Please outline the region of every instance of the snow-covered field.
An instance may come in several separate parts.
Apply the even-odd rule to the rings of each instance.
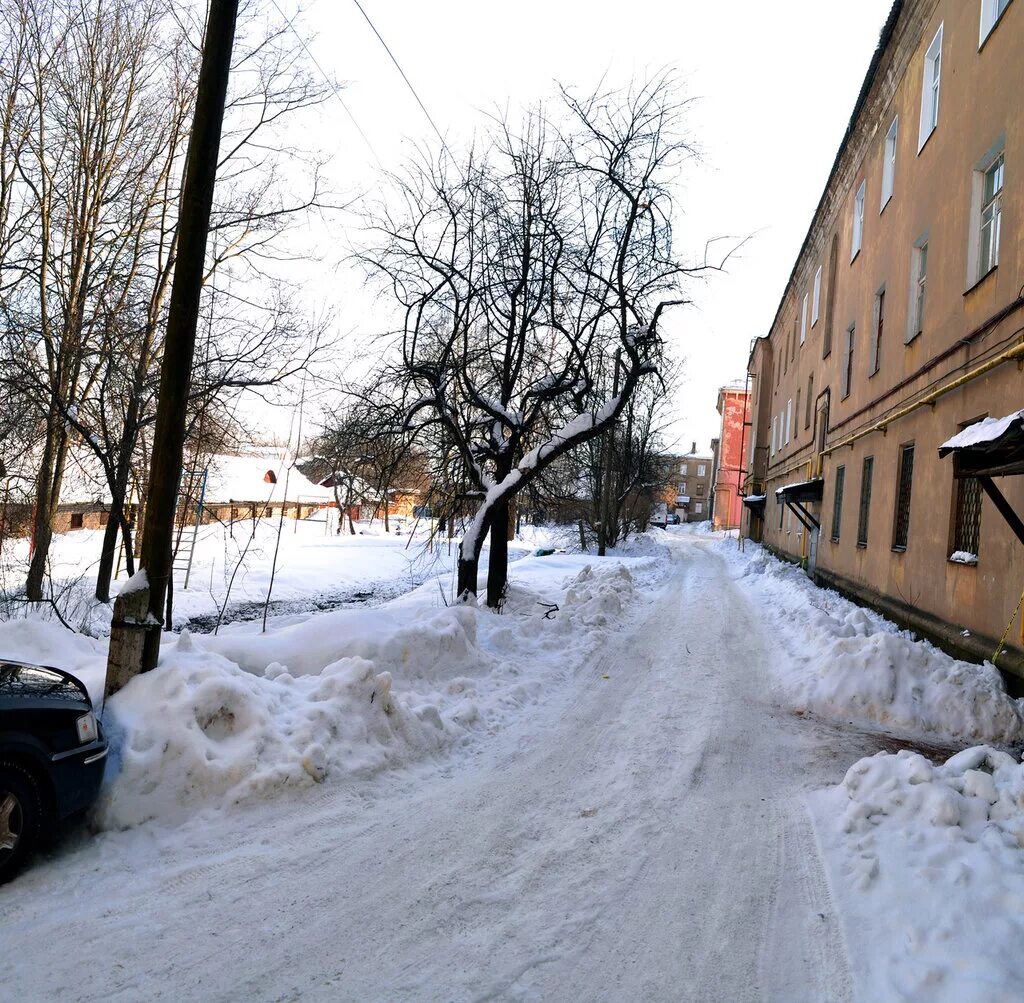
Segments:
[[[184,587],[184,571],[176,571],[173,607],[176,628],[198,620],[204,631],[211,630],[222,610],[226,620],[261,616],[274,567],[271,613],[300,611],[352,599],[383,599],[398,595],[453,568],[458,544],[439,535],[431,541],[432,526],[423,521],[394,519],[391,533],[384,533],[381,522],[356,523],[357,534],[335,533],[337,513],[321,511],[304,520],[285,519],[279,536],[277,519],[260,519],[254,528],[248,520],[237,520],[232,527],[214,523],[199,528],[187,591]],[[103,534],[98,530],[80,530],[58,535],[51,549],[49,586],[59,613],[72,626],[98,636],[108,632],[111,606],[94,602],[93,595]],[[0,557],[0,592],[16,593],[23,584],[28,560],[28,541],[8,540]],[[530,543],[511,543],[509,556],[514,559],[530,551]],[[114,595],[128,578],[122,563],[120,578],[110,589]],[[192,528],[188,527],[182,553],[186,553]],[[546,540],[545,530],[534,535]]]
[[[369,1000],[628,999],[831,1001],[1019,1000],[1022,968],[1013,951],[1024,929],[1024,770],[1013,750],[1021,740],[1021,705],[1007,696],[995,670],[956,661],[747,544],[692,526],[653,532],[607,560],[581,554],[529,555],[564,540],[534,532],[521,544],[504,613],[450,604],[447,567],[386,603],[272,617],[265,635],[256,620],[166,639],[159,669],[135,680],[104,709],[116,746],[91,832],[68,840],[0,894],[4,933],[0,980],[21,998],[365,999]],[[67,664],[99,689],[104,644],[47,621],[0,623],[0,653]],[[936,765],[915,751],[885,752],[908,740],[951,749],[984,742]],[[330,559],[405,542],[331,541]],[[85,927],[71,903],[90,903]],[[309,576],[330,589],[327,567]]]

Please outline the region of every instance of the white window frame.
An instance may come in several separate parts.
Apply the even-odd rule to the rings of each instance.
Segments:
[[[697,468],[697,476],[702,477],[706,476],[706,464],[699,464]]]
[[[788,399],[785,415],[785,437],[784,444],[788,445],[791,437],[792,411],[793,400]]]
[[[1012,0],[982,0],[981,7],[979,42],[979,50],[983,45],[988,37],[998,24]]]
[[[703,509],[702,502],[695,502],[695,514],[702,514]]]
[[[972,191],[972,246],[969,250],[969,264],[968,287],[980,281],[993,269],[998,266],[1005,180],[1005,153],[1001,148],[995,155],[987,158],[987,163],[974,172]],[[996,171],[997,186],[988,196],[987,178]]]
[[[820,264],[816,271],[814,279],[811,315],[811,327],[813,328],[818,322],[820,315],[821,285],[822,277],[822,267]]]
[[[799,342],[800,346],[804,344],[806,339],[809,299],[808,294],[805,292],[802,302]]]
[[[941,23],[925,55],[922,84],[921,112],[919,130],[919,153],[937,127],[940,107],[943,29],[945,25]]]
[[[683,496],[688,495],[687,486],[687,481],[681,481],[678,485],[678,489],[677,494]]]
[[[688,466],[686,463],[682,463],[680,473],[683,475],[687,475],[688,471]]]
[[[905,343],[910,344],[923,330],[923,313],[927,306],[927,261],[929,250],[929,237],[927,231],[915,241],[912,249],[910,275],[911,279],[910,284],[908,314],[908,324]]]
[[[772,420],[771,456],[774,456],[777,446],[778,419],[778,415],[773,415]]]
[[[851,249],[851,262],[856,258],[862,248],[863,240],[866,194],[866,179],[863,179],[856,192],[854,201]]]
[[[897,115],[891,124],[885,138],[883,158],[882,180],[879,213],[883,212],[894,193],[894,187],[898,142],[899,115]]]

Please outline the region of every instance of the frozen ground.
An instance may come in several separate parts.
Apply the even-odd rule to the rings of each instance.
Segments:
[[[444,577],[378,609],[283,618],[264,639],[243,623],[216,639],[195,636],[168,646],[163,667],[131,684],[108,708],[122,747],[91,836],[75,835],[0,893],[0,983],[21,999],[627,1000],[844,1001],[1014,999],[1015,961],[1001,960],[1020,911],[1020,764],[994,749],[935,768],[906,755],[860,758],[897,745],[860,725],[918,732],[922,721],[976,735],[1012,722],[1015,707],[979,668],[983,699],[944,719],[932,707],[956,696],[941,657],[870,647],[879,632],[914,643],[883,623],[852,624],[840,597],[826,597],[829,620],[801,621],[800,584],[755,552],[737,554],[734,543],[682,530],[606,562],[572,554],[518,561],[505,615],[444,606]],[[938,701],[882,686],[870,670],[858,691],[852,669],[858,644],[866,661],[904,659],[924,689],[937,679]],[[841,642],[847,652],[838,689],[822,656]],[[985,908],[997,916],[993,944],[971,931]],[[809,794],[827,864],[821,864],[807,804]],[[819,687],[852,703],[812,702]],[[765,612],[774,589],[790,604]],[[910,699],[913,713],[884,715]],[[41,627],[36,642],[62,643]]]

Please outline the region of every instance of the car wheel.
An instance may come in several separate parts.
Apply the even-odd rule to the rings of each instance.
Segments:
[[[38,787],[32,775],[18,765],[0,762],[0,885],[13,877],[33,851],[39,832],[41,813],[41,801]]]

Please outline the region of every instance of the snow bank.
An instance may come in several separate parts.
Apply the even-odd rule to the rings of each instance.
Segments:
[[[513,565],[509,600],[503,615],[463,605],[443,607],[436,582],[384,607],[319,614],[262,635],[245,623],[217,637],[185,634],[165,647],[158,669],[138,677],[107,703],[104,721],[114,740],[111,761],[95,820],[100,828],[125,828],[153,820],[174,825],[201,811],[226,811],[289,786],[308,786],[330,777],[360,777],[435,753],[476,733],[498,730],[526,704],[544,699],[557,682],[586,664],[591,653],[615,633],[640,593],[640,581],[658,576],[658,562],[649,558],[613,559],[599,565],[582,555],[557,555],[524,559]]]
[[[1014,757],[985,746],[971,748],[936,766],[918,752],[882,753],[854,764],[839,787],[812,796],[811,805],[834,892],[845,921],[858,1000],[869,1001],[899,1000],[926,1003],[992,1003],[1021,1000],[1024,964],[1019,948],[1024,931],[1024,767]]]
[[[359,656],[338,659],[313,676],[294,677],[281,665],[271,665],[261,678],[222,657],[195,649],[186,635],[171,656],[153,672],[136,678],[111,700],[109,718],[117,746],[112,783],[107,784],[95,815],[100,826],[123,828],[153,819],[172,824],[183,820],[208,804],[221,809],[262,797],[284,786],[317,783],[334,771],[358,776],[442,747],[449,735],[435,708],[415,706],[413,702],[392,696],[392,675]]]
[[[744,554],[728,544],[721,551],[736,565],[741,586],[753,594],[786,654],[770,666],[785,700],[797,709],[905,736],[929,741],[1008,744],[1024,740],[1024,704],[1007,696],[999,672],[989,663],[979,665],[957,660],[873,612],[857,606],[835,592],[815,586],[799,568],[770,556],[761,548],[748,542]]]

